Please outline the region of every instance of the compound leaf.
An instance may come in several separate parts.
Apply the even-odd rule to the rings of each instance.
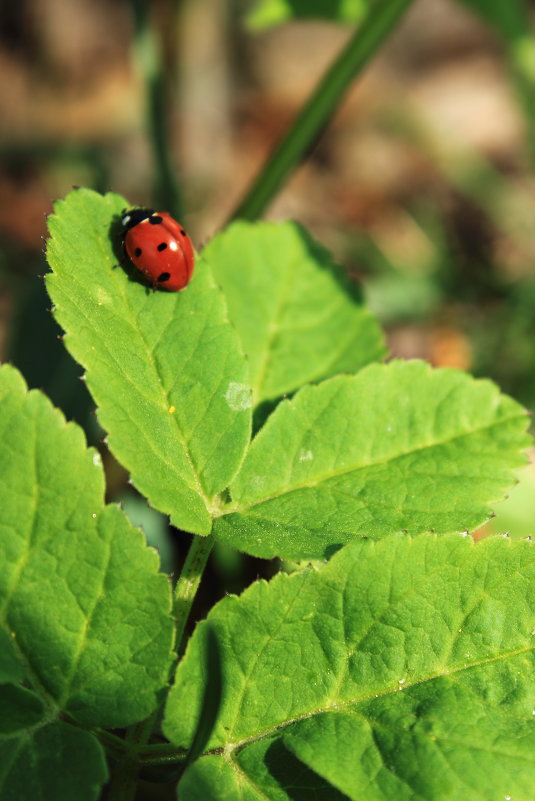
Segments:
[[[365,365],[381,358],[385,351],[381,333],[375,318],[365,306],[358,286],[332,258],[302,227],[295,223],[256,223],[236,222],[210,242],[203,252],[227,298],[230,316],[239,333],[250,363],[254,405],[292,392],[307,382],[316,381],[343,372],[356,372]]]
[[[179,669],[168,702],[164,727],[169,739],[186,748],[194,737],[210,683],[217,673],[222,692],[203,756],[186,771],[180,797],[192,801],[201,798],[199,787],[213,801],[241,797],[251,801],[295,799],[296,788],[322,791],[330,784],[332,800],[342,793],[354,800],[446,801],[467,796],[476,801],[509,797],[522,801],[533,798],[535,679],[535,550],[530,541],[513,543],[499,536],[476,543],[464,535],[421,535],[413,539],[400,533],[380,541],[360,540],[348,545],[320,570],[310,569],[255,583],[240,598],[228,597],[217,605],[196,629]],[[218,661],[207,670],[207,647],[214,636],[218,643]],[[296,773],[287,766],[302,765]]]
[[[0,627],[13,646],[11,650],[24,670],[25,682],[47,707],[47,722],[64,713],[82,723],[106,727],[124,726],[148,715],[157,706],[157,694],[166,684],[172,656],[173,633],[169,579],[159,572],[156,552],[146,547],[141,531],[133,528],[119,508],[103,505],[103,473],[98,452],[86,448],[82,431],[75,424],[68,424],[40,391],[27,392],[19,373],[7,364],[0,368],[0,494],[2,498],[2,519],[0,525]]]
[[[107,777],[107,769],[103,751],[95,737],[87,732],[61,721],[56,721],[6,739],[0,737],[0,795],[3,801],[33,801],[37,799],[44,801],[95,801],[99,796],[101,787]]]
[[[488,503],[502,499],[505,490],[514,483],[513,470],[526,462],[521,450],[529,446],[527,413],[515,401],[501,394],[492,382],[476,380],[458,371],[445,369],[433,370],[423,362],[395,362],[385,365],[370,365],[355,376],[340,376],[299,391],[292,400],[282,401],[254,440],[239,474],[231,486],[232,502],[215,522],[214,533],[235,547],[261,557],[279,556],[296,559],[321,557],[358,535],[378,538],[404,529],[414,534],[431,530],[441,533],[475,529],[489,517]]]
[[[67,333],[63,340],[73,356],[86,368],[88,386],[97,404],[99,421],[108,433],[110,449],[131,473],[133,482],[157,509],[170,515],[174,525],[195,533],[208,534],[211,528],[210,510],[213,497],[226,487],[238,468],[250,437],[251,415],[248,370],[236,332],[227,320],[225,303],[206,263],[199,259],[190,285],[183,292],[152,292],[137,280],[129,280],[120,262],[120,213],[128,203],[116,194],[101,195],[81,188],[57,203],[49,222],[50,238],[46,254],[53,272],[47,276],[47,287],[55,305],[55,316]]]

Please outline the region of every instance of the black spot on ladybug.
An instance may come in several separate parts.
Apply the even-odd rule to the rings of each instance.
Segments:
[[[153,215],[149,217],[149,220],[150,224],[155,225],[160,224],[163,222],[163,218],[155,214],[153,214]]]
[[[134,253],[135,257],[137,257],[141,256],[142,252],[142,249],[138,247],[138,248],[135,249]]]
[[[162,251],[164,251],[167,247],[167,245],[164,241],[157,246],[157,250],[161,252]]]
[[[186,236],[186,233],[184,229],[182,229],[181,228],[180,233],[182,236]]]
[[[163,272],[158,276],[157,281],[159,283],[163,283],[169,280],[171,276],[169,272]]]

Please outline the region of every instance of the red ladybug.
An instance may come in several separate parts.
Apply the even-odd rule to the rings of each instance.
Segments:
[[[178,291],[184,289],[191,279],[194,268],[194,251],[190,238],[180,224],[165,212],[159,212],[146,208],[136,208],[124,211],[121,222],[124,230],[124,244],[126,253],[137,269],[141,271],[154,286],[170,291]]]

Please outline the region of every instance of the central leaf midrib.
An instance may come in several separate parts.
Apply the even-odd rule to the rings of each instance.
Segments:
[[[101,581],[97,590],[87,611],[83,616],[83,621],[79,633],[79,641],[76,650],[72,655],[72,660],[70,668],[66,675],[64,689],[58,701],[59,706],[64,708],[68,702],[72,684],[77,672],[79,664],[87,642],[89,638],[89,632],[92,621],[95,614],[101,601],[105,596],[105,584],[112,558],[112,548],[109,539],[101,540],[107,551],[105,561],[100,567]],[[97,526],[97,530],[99,522],[102,526],[102,511]]]
[[[190,466],[195,484],[195,488],[197,492],[203,500],[204,504],[208,512],[208,500],[199,475],[193,461],[193,457],[186,438],[180,427],[174,414],[170,414],[171,420],[184,451],[187,462]],[[158,383],[161,388],[163,400],[166,408],[169,409],[171,405],[168,392],[164,387],[164,383],[153,352],[146,341],[141,328],[140,327],[139,332],[141,341],[145,348]],[[125,285],[123,281],[122,286],[128,309],[131,311],[124,289]]]
[[[131,307],[126,289],[126,283],[123,281],[118,281],[125,306],[131,318],[130,323],[139,333],[139,337],[149,357],[149,361],[153,369],[158,384],[161,388],[162,395],[166,409],[170,408],[169,396],[167,391],[164,387],[164,383],[155,359],[153,350],[149,346],[143,334],[142,328],[137,325],[136,317]],[[208,499],[205,494],[200,477],[195,467],[190,449],[186,439],[178,424],[176,417],[171,415],[173,425],[176,431],[179,440],[182,445],[187,461],[191,469],[197,492],[201,496],[208,513]],[[177,298],[174,298],[174,304],[173,309],[176,310],[176,304]],[[99,246],[103,249],[101,240],[99,239]],[[203,325],[206,327],[206,318]]]
[[[223,748],[228,753],[235,753],[254,743],[277,734],[292,725],[321,714],[345,710],[352,706],[369,703],[381,698],[400,693],[417,686],[462,672],[510,658],[535,650],[534,644],[469,663],[443,670],[417,680],[404,682],[402,690],[398,684],[381,692],[375,692],[371,694],[345,700],[341,702],[333,702],[324,706],[313,709],[273,725],[259,733],[242,739],[234,743],[224,743],[206,751],[203,756],[215,754],[220,754]]]
[[[160,410],[158,403],[154,398],[141,392],[138,385],[134,381],[128,373],[124,371],[123,366],[120,361],[115,358],[104,335],[99,332],[95,327],[92,330],[97,337],[102,347],[103,352],[107,354],[109,362],[115,366],[125,382],[132,387],[135,392],[156,408]],[[148,437],[146,428],[138,424],[130,414],[127,415],[131,422],[135,424],[149,446],[151,451],[157,459],[167,465],[177,476],[181,481],[185,481],[184,477],[178,470],[175,464],[162,456],[161,451],[156,448],[152,440]],[[199,480],[193,467],[189,453],[186,447],[184,447],[186,459],[191,469],[194,483],[198,484]],[[88,321],[88,318],[78,304],[74,303],[75,306]],[[90,379],[94,381],[91,368],[87,368],[90,373]],[[113,431],[108,434],[113,441],[115,438]],[[206,499],[201,489],[200,494],[206,504]],[[76,334],[72,333],[69,335],[75,340],[77,339]],[[100,411],[105,413],[105,409],[99,405]],[[160,378],[158,372],[155,370],[156,378]],[[133,474],[137,472],[135,468],[131,469]],[[179,428],[179,439],[182,440]],[[62,311],[59,307],[57,311]],[[140,339],[145,344],[143,338]]]
[[[28,535],[25,540],[23,552],[17,562],[12,578],[11,584],[6,593],[0,609],[0,624],[8,636],[13,636],[13,627],[9,624],[11,603],[19,586],[22,574],[33,552],[34,537],[36,532],[37,514],[41,492],[41,488],[37,458],[37,423],[33,419],[33,445],[32,449],[33,459],[33,475],[30,484],[34,489],[32,496],[31,518]],[[33,690],[39,692],[42,700],[51,708],[56,709],[56,701],[43,684],[40,677],[30,661],[30,655],[22,649],[20,642],[15,636],[12,643],[24,668]]]
[[[279,292],[274,313],[267,328],[267,335],[265,341],[264,355],[259,364],[253,388],[253,408],[258,403],[259,399],[263,397],[262,390],[271,360],[273,344],[280,331],[280,322],[292,291],[295,280],[295,269],[292,269],[295,263],[295,256],[290,262],[290,266],[287,270],[280,284],[283,290]],[[290,278],[286,277],[290,274]]]
[[[386,465],[397,460],[418,452],[442,446],[455,441],[461,440],[483,431],[486,431],[520,417],[518,413],[511,415],[462,433],[434,442],[414,447],[410,449],[386,456],[385,458],[367,462],[362,464],[345,467],[322,475],[311,480],[297,483],[254,501],[240,505],[239,502],[230,504],[222,510],[222,515],[244,512],[264,503],[302,489],[313,488],[322,483],[340,476]]]
[[[143,349],[149,356],[148,360],[152,368],[157,385],[161,388],[162,396],[165,408],[169,408],[169,398],[164,388],[162,379],[154,358],[153,353],[145,339],[140,328],[136,324],[136,319],[133,311],[128,301],[124,282],[117,279],[114,284],[119,290],[123,298],[125,312],[128,317],[127,321],[131,327],[138,335]],[[104,351],[119,370],[124,380],[139,394],[139,389],[131,377],[125,372],[121,363],[114,356],[105,337],[93,323],[92,319],[77,301],[75,296],[71,295],[70,300],[87,323],[89,328],[98,338]],[[191,489],[195,491],[202,499],[208,514],[208,500],[193,462],[191,453],[176,418],[172,415],[177,437],[183,448],[186,460],[190,467],[194,485]],[[105,248],[91,219],[93,227],[93,240],[101,254],[102,261],[108,264],[113,265]],[[174,464],[164,459],[144,431],[146,441],[156,457],[170,467],[183,482],[184,478],[179,472]],[[158,408],[157,402],[151,396],[144,397]],[[71,336],[76,339],[76,334],[72,331]],[[55,275],[59,277],[56,265]],[[119,320],[124,319],[119,316]],[[110,438],[114,438],[113,433]],[[143,428],[138,426],[139,430]]]

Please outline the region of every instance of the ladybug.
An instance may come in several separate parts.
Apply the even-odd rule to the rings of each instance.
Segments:
[[[124,211],[121,221],[123,228],[124,247],[127,255],[137,269],[141,271],[153,286],[170,291],[178,291],[184,289],[192,277],[195,257],[192,242],[182,226],[166,212],[159,212],[146,208],[137,208]]]

